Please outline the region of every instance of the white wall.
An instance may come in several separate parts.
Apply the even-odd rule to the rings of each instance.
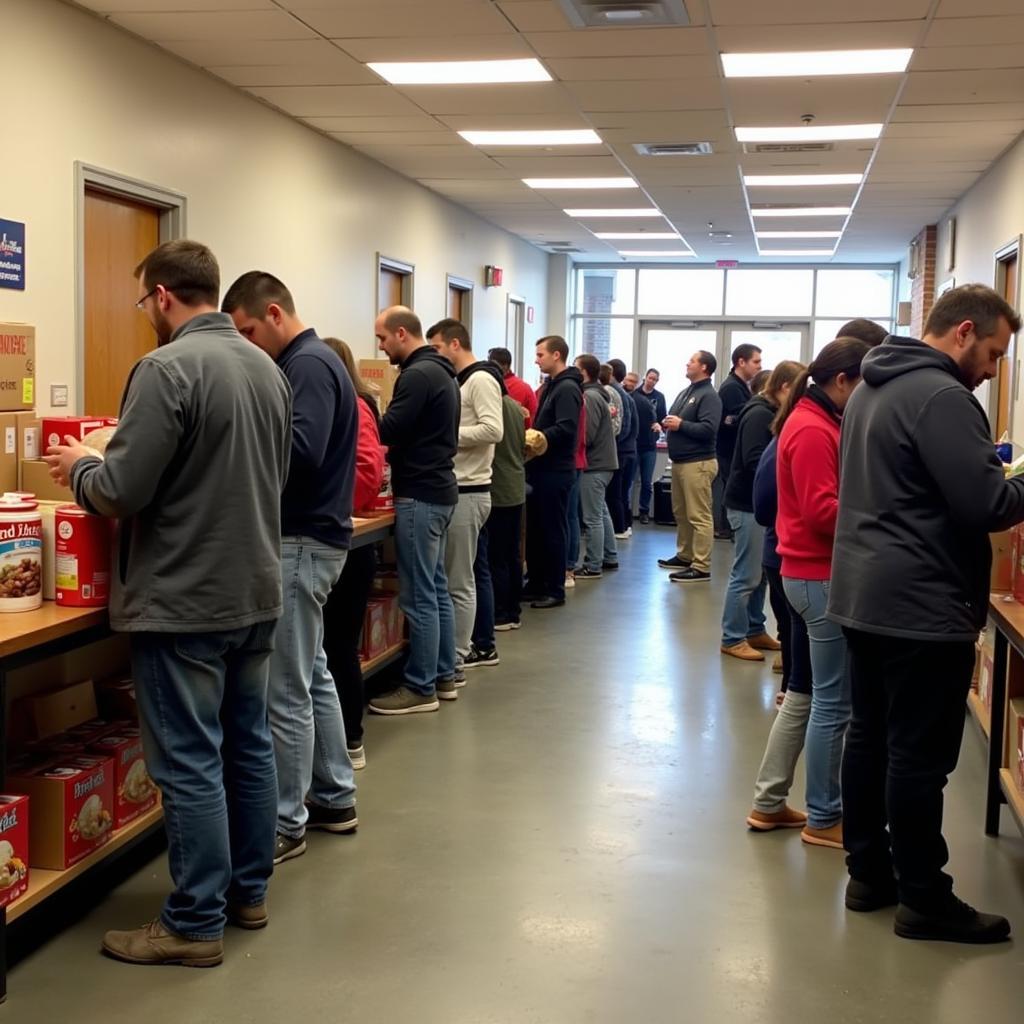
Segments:
[[[27,291],[0,290],[0,318],[37,326],[37,392],[40,410],[48,411],[50,382],[75,383],[75,160],[184,193],[188,198],[188,235],[209,244],[220,260],[223,288],[242,272],[258,266],[278,275],[294,293],[301,318],[321,332],[345,338],[359,356],[374,356],[376,251],[416,264],[416,309],[427,324],[445,315],[447,273],[474,280],[474,333],[477,351],[505,343],[507,293],[521,294],[537,313],[526,329],[526,352],[547,329],[548,255],[389,170],[86,13],[51,0],[1,0],[0,31],[7,88],[2,124],[3,158],[0,162],[0,217],[26,222]],[[503,287],[484,290],[481,279],[485,263],[504,267]]]
[[[937,238],[936,288],[952,277],[957,285],[971,283],[994,285],[994,255],[1002,246],[1024,234],[1024,136],[1022,136],[958,202],[939,220]],[[1011,429],[1013,440],[1024,448],[1024,386],[1020,383],[1024,367],[1023,339],[1018,337],[1015,372],[1017,398],[1012,412]],[[949,224],[952,217],[956,219],[955,263],[950,271],[948,264]],[[989,388],[977,391],[977,397],[987,407]]]

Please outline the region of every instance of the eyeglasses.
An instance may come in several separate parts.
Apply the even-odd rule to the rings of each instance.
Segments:
[[[135,303],[135,307],[139,310],[143,310],[146,300],[155,294],[159,285],[150,291]]]

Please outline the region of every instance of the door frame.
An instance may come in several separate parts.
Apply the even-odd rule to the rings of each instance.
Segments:
[[[506,346],[512,354],[513,367],[521,377],[525,371],[526,297],[509,292],[506,299]],[[508,337],[509,314],[513,305],[518,305],[521,311],[521,327],[518,338],[512,339]]]
[[[375,257],[376,270],[374,284],[375,303],[373,315],[375,319],[381,309],[380,280],[381,269],[385,269],[398,274],[402,277],[402,302],[408,309],[414,309],[415,281],[415,264],[407,261],[387,256],[378,251]]]
[[[113,196],[137,201],[156,208],[159,212],[159,243],[187,237],[188,197],[183,193],[76,160],[74,167],[75,211],[75,358],[74,407],[79,414],[84,414],[85,379],[85,196],[87,188]]]
[[[1024,235],[1017,235],[996,250],[993,257],[993,288],[1001,295],[1005,292],[1007,264],[1015,255],[1017,266],[1015,287],[1016,309],[1019,314],[1024,303],[1021,293],[1021,287],[1024,282],[1021,260],[1024,255]],[[1018,336],[1014,334],[1011,338],[1005,360],[1005,364],[1013,376],[1009,384],[1009,392],[1010,398],[1006,429],[1012,439],[1013,437],[1015,410],[1020,397],[1019,393],[1022,369],[1018,364]],[[995,387],[989,386],[988,407],[987,412],[994,441],[998,426],[998,413],[999,391],[997,378]]]
[[[450,274],[446,274],[445,310],[447,311],[449,294],[452,289],[462,292],[463,312],[462,322],[469,332],[472,340],[473,334],[473,328],[474,282],[469,279]],[[468,309],[468,316],[465,314]]]

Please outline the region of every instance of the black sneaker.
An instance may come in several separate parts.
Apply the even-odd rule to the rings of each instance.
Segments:
[[[307,829],[322,829],[333,833],[346,834],[355,832],[358,826],[358,820],[355,806],[338,809],[329,808],[313,803],[307,803],[308,816],[306,824]]]
[[[604,562],[602,565],[602,571],[617,571],[619,568],[619,562]]]
[[[845,905],[847,909],[858,912],[870,912],[898,904],[898,893],[896,881],[892,878],[879,882],[867,882],[851,877],[848,882],[845,893]]]
[[[470,653],[464,658],[463,666],[466,670],[477,667],[483,667],[496,666],[500,664],[500,659],[496,648],[486,651],[482,651],[471,645]]]
[[[712,574],[689,567],[681,571],[672,573],[669,577],[670,581],[682,583],[697,582],[709,582]]]
[[[288,837],[280,833],[276,835],[273,863],[277,865],[289,860],[300,856],[306,852],[307,846],[305,836],[297,838]]]
[[[639,517],[639,522],[643,525],[648,525],[650,522],[650,518],[648,514],[641,514]]]
[[[675,555],[667,559],[658,559],[658,565],[663,568],[674,569],[685,569],[690,567],[692,563],[684,560]]]
[[[1010,934],[1010,923],[1002,916],[979,912],[950,893],[938,907],[929,913],[921,913],[900,902],[896,910],[894,930],[897,935],[905,938],[979,944],[995,943],[1008,939]]]
[[[599,579],[603,577],[603,571],[599,569],[596,570],[585,567],[576,571],[575,578],[578,580]]]

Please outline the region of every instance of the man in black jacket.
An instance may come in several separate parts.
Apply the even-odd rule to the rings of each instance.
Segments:
[[[569,350],[564,338],[552,335],[540,339],[536,346],[536,364],[548,377],[534,423],[534,429],[541,431],[547,439],[546,452],[527,463],[527,479],[531,490],[527,502],[527,593],[534,597],[531,608],[548,608],[564,605],[568,539],[567,521],[569,493],[575,478],[575,456],[582,401],[582,376],[577,368],[566,366]]]
[[[846,742],[842,773],[844,842],[850,878],[845,896],[848,909],[866,911],[897,903],[895,931],[903,937],[981,943],[1006,939],[1010,923],[1000,916],[979,913],[952,895],[952,879],[942,871],[949,854],[942,833],[943,788],[958,759],[976,638],[986,620],[991,556],[988,534],[1024,520],[1024,478],[1006,479],[992,443],[987,417],[971,391],[992,377],[1022,319],[990,288],[971,284],[946,292],[931,310],[922,341],[891,336],[863,360],[863,383],[846,408],[842,430],[840,495],[828,616],[844,627],[851,657],[852,719]]]
[[[454,613],[445,571],[446,533],[459,497],[454,468],[462,403],[453,365],[427,345],[419,318],[406,307],[396,306],[381,312],[374,327],[381,350],[401,369],[392,400],[380,424],[380,440],[387,446],[395,504],[395,541],[399,578],[399,602],[409,624],[410,638],[404,685],[369,702],[370,711],[393,716],[438,710],[437,683],[450,690],[454,682],[456,662]]]
[[[716,449],[719,471],[714,484],[714,508],[715,538],[720,539],[731,539],[732,533],[725,510],[724,493],[729,475],[737,437],[739,414],[751,398],[750,383],[762,367],[761,349],[753,344],[741,344],[732,351],[732,369],[720,387],[718,392],[722,405],[721,421],[716,442]]]
[[[660,378],[659,370],[651,368],[646,371],[642,385],[633,390],[632,395],[638,415],[636,447],[640,481],[639,504],[640,523],[645,525],[649,522],[653,489],[653,476],[657,454],[657,443],[661,435],[661,425],[667,414],[666,398],[656,387]]]
[[[637,456],[637,434],[639,426],[639,416],[635,403],[623,387],[626,371],[624,361],[612,358],[609,362],[612,372],[610,385],[618,394],[622,409],[622,422],[620,431],[616,438],[618,465],[608,489],[607,501],[617,539],[626,539],[632,535],[632,509],[631,498],[633,478],[636,472]]]

